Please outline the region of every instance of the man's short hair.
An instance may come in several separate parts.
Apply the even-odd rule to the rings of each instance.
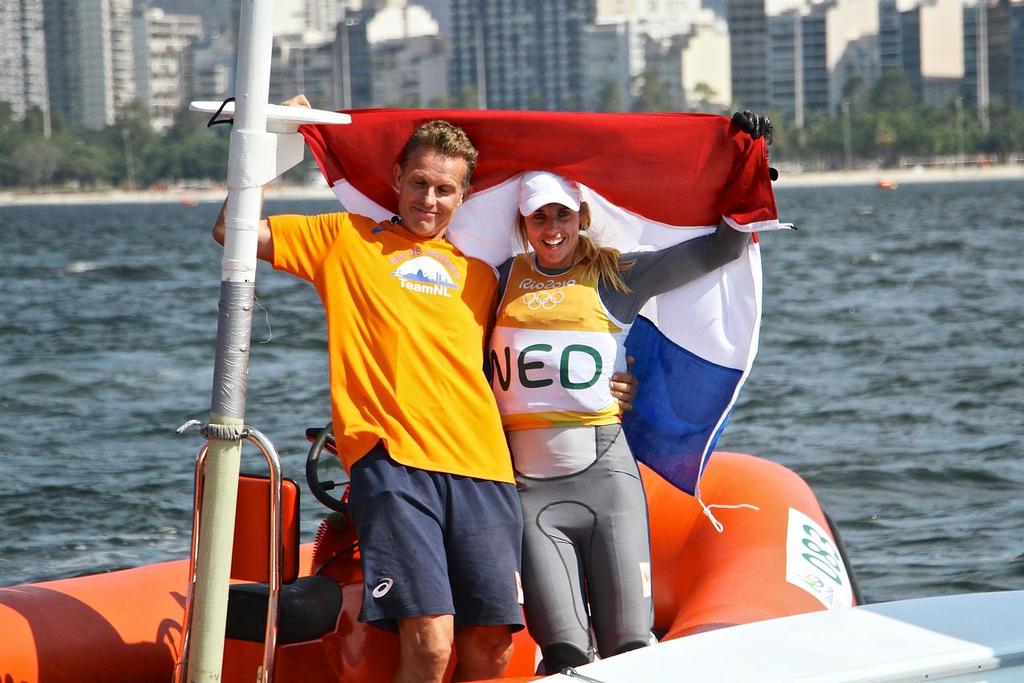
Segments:
[[[465,159],[467,170],[463,185],[463,191],[468,190],[477,159],[478,153],[468,136],[462,129],[444,120],[435,120],[420,125],[412,134],[401,151],[399,158],[399,166],[404,171],[407,159],[416,150],[422,148],[430,149],[446,157]]]

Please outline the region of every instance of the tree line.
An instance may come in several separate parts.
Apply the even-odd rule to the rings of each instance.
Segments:
[[[941,106],[922,104],[904,74],[898,71],[886,71],[870,88],[861,78],[851,78],[843,92],[844,105],[833,115],[809,112],[800,128],[793,118],[774,111],[760,112],[771,116],[775,131],[770,154],[772,162],[809,170],[833,170],[862,167],[890,168],[930,161],[953,163],[959,161],[1024,162],[1024,110],[1011,107],[1004,101],[995,98],[987,112],[987,123],[981,120],[976,110],[955,99]],[[670,111],[674,109],[669,89],[654,71],[643,75],[638,97],[634,99],[632,111]],[[715,93],[707,85],[699,84],[691,110],[729,115],[733,110],[714,105]],[[606,103],[622,100],[617,93],[609,90]]]
[[[43,115],[39,110],[32,110],[20,121],[13,118],[10,104],[0,102],[0,187],[38,189],[58,187],[89,190],[111,188],[153,188],[196,179],[223,179],[225,175],[228,145],[227,125],[207,129],[205,117],[183,109],[177,113],[171,128],[162,136],[153,131],[148,114],[141,104],[133,103],[120,112],[115,123],[97,131],[76,130],[66,125],[57,114],[52,115],[50,136],[44,135]]]
[[[782,117],[774,118],[776,133],[771,155],[772,160],[801,166],[808,170],[832,170],[851,167],[875,166],[889,168],[940,160],[945,163],[970,161],[987,163],[1024,162],[1024,110],[1010,107],[1005,101],[994,99],[987,111],[987,122],[983,122],[977,111],[957,98],[939,106],[921,103],[904,76],[898,72],[885,72],[873,86],[869,87],[862,81],[853,78],[844,91],[844,107],[834,116],[809,117],[802,128],[797,128],[793,120]]]
[[[833,170],[852,167],[896,167],[932,159],[953,160],[1024,161],[1024,111],[997,101],[989,108],[987,127],[973,110],[954,100],[943,106],[921,104],[903,75],[889,71],[870,87],[854,78],[846,87],[843,110],[832,116],[809,116],[800,129],[792,119],[769,111],[775,126],[771,162],[811,170]],[[226,172],[228,126],[206,127],[205,117],[183,110],[177,114],[171,127],[163,136],[153,132],[145,108],[136,103],[124,109],[114,124],[96,132],[71,129],[54,115],[49,136],[44,136],[42,114],[37,110],[29,112],[23,120],[15,120],[9,103],[0,103],[0,187],[35,189],[60,187],[76,189],[157,188],[195,180],[223,180]],[[647,74],[632,107],[634,111],[677,111],[664,84],[653,73]],[[621,112],[623,97],[612,89],[605,94],[604,110]],[[707,91],[692,109],[730,114],[711,105],[714,93]]]

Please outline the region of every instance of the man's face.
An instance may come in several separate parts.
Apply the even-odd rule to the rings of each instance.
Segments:
[[[402,226],[417,236],[430,238],[442,236],[453,216],[455,209],[463,202],[463,185],[468,169],[465,159],[458,157],[447,157],[430,148],[420,148],[413,151],[406,160],[404,169],[396,164],[394,171],[398,197],[399,216],[402,220]]]

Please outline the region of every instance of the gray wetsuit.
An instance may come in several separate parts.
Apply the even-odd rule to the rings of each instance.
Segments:
[[[646,501],[639,472],[619,424],[592,426],[528,429],[508,432],[524,517],[523,580],[527,626],[542,649],[546,673],[589,662],[595,652],[605,657],[648,644],[653,615],[650,569],[650,548]],[[620,322],[631,323],[648,299],[697,278],[741,256],[750,237],[723,225],[716,232],[655,252],[623,253],[621,260],[634,264],[621,274],[631,292],[623,293],[600,280],[597,292],[606,310]],[[512,258],[499,267],[499,300],[503,301],[511,270]],[[562,275],[542,269],[534,263],[538,276]],[[591,628],[597,642],[591,644]]]

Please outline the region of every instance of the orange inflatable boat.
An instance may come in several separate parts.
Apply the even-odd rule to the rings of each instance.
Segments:
[[[857,604],[857,593],[839,541],[810,488],[797,475],[782,466],[748,455],[720,452],[712,457],[701,483],[702,497],[722,526],[719,532],[698,502],[647,470],[643,471],[650,512],[656,635],[665,640],[705,631],[793,614]],[[13,683],[170,681],[182,647],[182,620],[187,591],[188,560],[181,560],[104,574],[0,589],[0,680]],[[304,575],[283,588],[274,680],[281,681],[390,681],[393,675],[398,643],[392,634],[357,622],[362,592],[357,543],[343,516],[336,513],[326,519],[315,543],[292,550]],[[233,593],[229,610],[223,680],[252,682],[262,659],[265,592],[248,606]],[[532,676],[536,665],[536,645],[525,630],[516,635],[508,677]]]

